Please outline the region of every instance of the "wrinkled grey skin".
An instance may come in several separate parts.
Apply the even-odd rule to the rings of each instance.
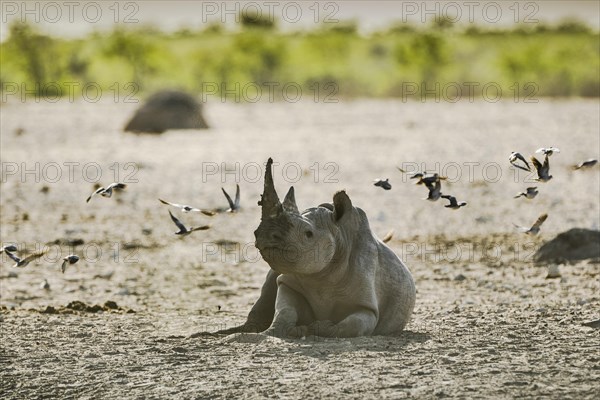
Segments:
[[[248,321],[242,326],[223,331],[220,333],[247,332],[258,332],[279,337],[301,337],[309,335],[332,337],[352,337],[370,335],[390,335],[398,333],[407,325],[415,304],[415,286],[410,272],[393,251],[372,234],[365,212],[354,206],[344,190],[334,195],[332,204],[328,203],[299,212],[295,202],[293,186],[288,192],[283,203],[280,203],[273,185],[271,170],[272,159],[268,160],[265,178],[265,189],[261,199],[262,213],[261,223],[255,232],[256,244],[263,258],[271,267],[259,299],[248,316]]]

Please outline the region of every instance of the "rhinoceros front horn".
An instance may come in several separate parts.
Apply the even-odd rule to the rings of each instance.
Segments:
[[[299,211],[297,205],[296,206],[294,187],[292,186],[289,190],[284,199],[284,201],[282,205],[284,211],[292,213],[299,214]]]
[[[282,207],[275,189],[272,174],[272,166],[273,162],[272,158],[269,158],[266,165],[263,194],[261,196],[261,200],[259,204],[262,208],[262,219],[273,217],[277,215],[282,209]]]

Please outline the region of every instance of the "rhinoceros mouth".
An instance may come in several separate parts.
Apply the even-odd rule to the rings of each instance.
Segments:
[[[285,250],[284,248],[271,246],[259,249],[261,255],[266,262],[273,268],[276,264],[280,264],[291,265],[295,264],[295,259],[298,255]]]

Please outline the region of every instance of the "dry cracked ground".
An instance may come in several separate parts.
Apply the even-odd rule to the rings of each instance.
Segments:
[[[25,253],[45,245],[51,252],[25,269],[16,269],[3,253],[0,266],[0,397],[4,399],[71,398],[516,398],[592,399],[600,397],[600,330],[582,324],[600,318],[600,266],[597,259],[559,266],[560,277],[547,280],[548,266],[532,263],[532,255],[541,244],[572,227],[598,229],[600,223],[599,170],[571,171],[570,164],[599,155],[597,102],[577,101],[543,101],[538,104],[428,104],[385,101],[358,101],[333,105],[307,104],[207,105],[206,114],[212,129],[205,132],[169,132],[160,136],[134,136],[120,131],[136,105],[106,103],[2,104],[1,139],[3,175],[0,185],[1,242],[17,244]],[[355,204],[365,210],[377,235],[396,230],[390,245],[413,272],[418,290],[414,316],[406,331],[395,337],[284,340],[256,335],[215,336],[209,333],[242,322],[258,295],[267,267],[251,244],[261,214],[256,204],[263,185],[244,166],[262,164],[269,156],[303,170],[300,179],[275,170],[275,183],[281,195],[293,182],[300,208],[328,201],[334,192],[345,187]],[[511,197],[530,184],[507,165],[508,154],[515,149],[527,153],[551,144],[562,150],[552,158],[553,181],[540,185],[540,195],[532,201]],[[443,187],[470,204],[459,211],[446,210],[440,203],[423,202],[424,189],[411,183],[394,168],[405,162],[462,173]],[[160,198],[209,208],[224,206],[220,186],[230,191],[240,182],[243,208],[237,215],[223,214],[212,217],[178,213],[189,225],[211,223],[211,229],[179,239]],[[104,175],[97,181],[103,185],[136,171],[127,189],[109,199],[97,198],[85,203],[96,182],[81,172],[87,163],[98,163]],[[550,215],[537,238],[516,233],[512,223],[527,225],[544,211]],[[71,252],[81,255],[81,261],[60,274],[60,259]],[[389,177],[394,189],[388,192],[372,186],[373,178]],[[52,162],[64,167],[58,180],[41,172]],[[33,168],[40,164],[40,177],[21,174],[21,167]],[[79,163],[70,180],[64,162]],[[221,175],[223,169],[234,170],[239,162],[239,175]],[[17,173],[7,173],[8,162],[17,166]]]

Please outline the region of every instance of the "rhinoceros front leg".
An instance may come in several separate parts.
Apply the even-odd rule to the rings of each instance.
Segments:
[[[277,281],[278,273],[271,269],[268,273],[262,288],[260,297],[252,308],[245,323],[239,326],[234,327],[218,331],[215,333],[222,334],[229,334],[243,332],[249,332],[258,333],[263,331],[269,327],[273,319],[275,311],[275,303],[278,289],[277,286]]]
[[[271,325],[263,334],[282,338],[287,337],[299,337],[306,336],[307,329],[306,325],[297,326],[299,321],[304,323],[313,319],[311,310],[307,302],[302,295],[282,283],[278,288],[277,298],[275,305],[275,315]]]
[[[377,323],[377,319],[375,313],[369,310],[362,310],[364,311],[355,312],[336,324],[331,321],[326,320],[316,321],[308,326],[308,334],[310,335],[326,337],[354,337],[371,335],[374,331]]]

